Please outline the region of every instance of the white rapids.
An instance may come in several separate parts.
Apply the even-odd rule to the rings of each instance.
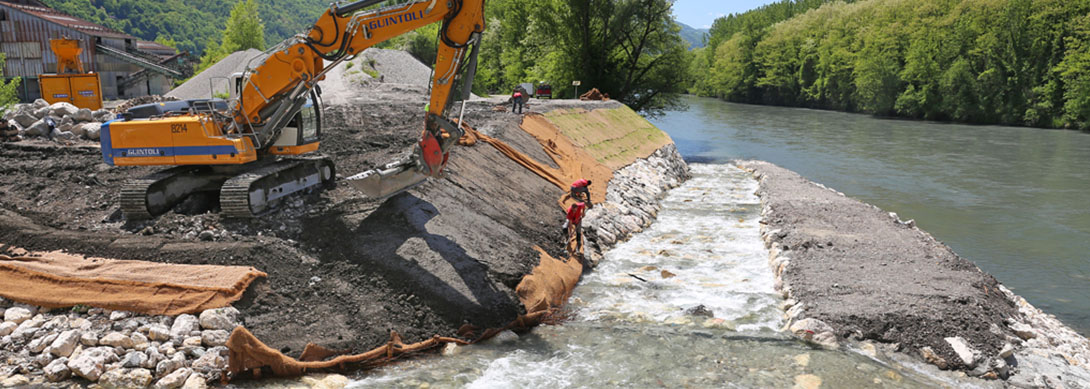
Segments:
[[[759,236],[759,199],[754,193],[758,185],[751,175],[733,166],[692,164],[693,178],[667,195],[655,224],[605,254],[598,268],[584,276],[568,305],[572,318],[559,325],[542,326],[520,336],[457,347],[451,355],[420,357],[361,374],[348,388],[397,387],[539,388],[545,387],[783,387],[818,383],[826,387],[913,387],[937,385],[935,381],[906,368],[885,363],[851,351],[830,351],[812,348],[778,331],[783,324],[782,300],[774,290],[768,254]]]

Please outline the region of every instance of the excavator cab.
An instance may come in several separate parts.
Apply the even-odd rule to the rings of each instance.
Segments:
[[[315,90],[306,100],[305,104],[301,108],[281,131],[269,152],[275,155],[296,155],[316,151],[318,147],[321,133],[321,105],[320,94]]]

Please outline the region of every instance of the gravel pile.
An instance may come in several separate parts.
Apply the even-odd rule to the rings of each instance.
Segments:
[[[29,305],[14,303],[0,298],[0,382],[0,386],[38,386],[72,379],[82,383],[94,382],[103,387],[116,387],[201,388],[221,378],[227,364],[228,351],[225,345],[230,333],[239,323],[239,311],[231,307],[207,310],[198,315],[148,316],[124,312],[82,307],[54,311]]]
[[[212,97],[212,80],[217,78],[228,79],[232,74],[244,71],[252,58],[259,56],[263,52],[254,48],[249,50],[236,52],[226,57],[214,65],[194,76],[184,83],[169,92],[165,96],[173,97],[179,99],[204,99]],[[228,81],[222,80],[215,80],[216,87],[226,86]]]
[[[430,68],[405,51],[371,48],[364,51],[361,56],[366,60],[373,61],[372,67],[379,72],[381,81],[387,83],[427,85],[431,74]]]
[[[6,141],[17,141],[34,137],[44,137],[60,141],[74,141],[80,139],[98,140],[101,123],[113,119],[113,113],[105,109],[94,111],[84,108],[78,108],[70,103],[60,102],[51,105],[41,98],[30,104],[17,104],[9,111],[4,114],[2,119],[7,123],[8,131],[16,130],[10,134],[5,135]]]

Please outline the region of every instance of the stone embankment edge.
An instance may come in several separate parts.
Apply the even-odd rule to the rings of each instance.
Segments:
[[[587,213],[584,223],[584,232],[588,251],[584,253],[593,268],[601,259],[603,252],[628,239],[635,233],[639,232],[653,223],[661,206],[661,201],[670,189],[678,187],[691,177],[688,166],[673,143],[669,143],[656,151],[646,158],[639,159],[625,167],[615,171],[607,189],[606,202],[602,204],[596,204]]]
[[[1018,363],[1012,370],[1007,383],[1011,387],[1029,388],[1073,386],[1077,388],[1090,387],[1090,368],[1090,341],[1059,321],[1054,315],[1045,313],[1000,284],[999,288],[1007,298],[1015,304],[1022,316],[1020,320],[1007,323],[1024,341],[1012,340],[1015,345],[1000,351],[1000,357],[1009,360],[1013,357]],[[801,340],[829,349],[836,349],[841,346],[834,327],[817,319],[805,317],[803,307],[794,297],[791,285],[784,281],[783,276],[791,261],[776,245],[777,230],[768,228],[767,224],[761,223],[760,236],[769,252],[769,265],[775,277],[774,289],[781,294],[784,301],[780,307],[784,310],[785,324],[781,331],[790,332]],[[746,165],[748,161],[733,161],[738,167],[751,173],[761,186],[766,176],[755,168]],[[934,239],[915,225],[914,220],[902,221],[896,213],[889,212],[893,221],[917,230]],[[772,210],[759,188],[757,195],[761,198],[761,219]],[[811,181],[813,185],[832,192],[841,197],[847,196],[843,193]],[[872,343],[868,342],[863,345],[864,352],[873,355],[875,351]],[[911,355],[901,353],[910,358],[918,357],[929,363],[933,361],[926,355]],[[866,204],[879,210],[877,206]]]

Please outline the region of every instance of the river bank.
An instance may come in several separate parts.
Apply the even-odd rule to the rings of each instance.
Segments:
[[[970,376],[995,379],[1002,378],[1016,386],[1077,386],[1090,380],[1090,341],[1009,291],[989,275],[908,221],[808,180],[791,171],[760,161],[743,161],[740,165],[753,171],[760,183],[758,191],[762,204],[762,236],[770,251],[769,263],[777,277],[777,289],[784,295],[788,330],[809,341],[831,348],[846,340],[879,342],[896,351],[916,356],[940,368],[965,371]]]
[[[59,250],[83,256],[183,264],[245,265],[267,272],[234,306],[240,311],[235,319],[275,351],[297,358],[309,342],[343,352],[363,352],[388,343],[394,331],[407,343],[429,340],[438,334],[473,341],[481,329],[504,327],[527,311],[516,288],[542,259],[535,247],[556,258],[567,257],[559,231],[563,216],[557,200],[565,191],[485,143],[454,150],[446,178],[429,182],[382,202],[365,198],[346,185],[289,199],[271,214],[246,222],[221,219],[214,207],[195,209],[189,203],[153,220],[131,223],[121,219],[115,192],[125,180],[152,172],[154,168],[113,168],[105,166],[93,145],[65,146],[42,140],[28,140],[0,148],[0,221],[0,241],[6,254]],[[193,370],[199,356],[222,355],[218,339],[199,345],[201,327],[150,340],[151,326],[172,328],[184,319],[102,311],[59,311],[8,304],[20,336],[0,344],[0,382],[48,385],[86,384],[103,376],[136,375],[158,383],[183,367],[200,383],[221,377],[229,358],[217,359],[215,369]],[[483,134],[498,139],[542,165],[557,167],[541,141],[519,127],[525,118],[534,117],[540,127],[560,119],[578,122],[582,114],[614,131],[608,140],[579,135],[586,130],[560,124],[552,142],[568,141],[581,149],[621,149],[613,145],[655,136],[651,149],[626,148],[626,155],[583,155],[583,163],[598,163],[608,176],[595,182],[591,192],[603,200],[589,213],[600,233],[589,237],[588,256],[649,224],[657,210],[656,199],[686,178],[685,164],[667,137],[626,107],[616,102],[532,101],[526,116],[507,113],[499,99],[469,102],[464,118]],[[322,151],[336,161],[340,178],[392,160],[412,148],[423,122],[426,86],[362,81],[325,110]],[[34,346],[55,342],[65,332],[96,337],[138,339],[141,349],[119,346],[90,353],[91,344],[76,344],[68,362],[56,362],[56,354]],[[80,375],[70,360],[81,356],[94,358],[91,369]],[[148,353],[154,349],[177,368],[158,370]],[[44,374],[50,364],[69,373]],[[635,200],[615,202],[619,192]],[[615,169],[617,182],[609,183]]]
[[[855,198],[913,220],[923,229],[1036,306],[1056,316],[1084,336],[1090,333],[1090,281],[1090,262],[1085,260],[1090,244],[1090,171],[1081,167],[1090,165],[1090,135],[1071,131],[1048,131],[1002,126],[977,126],[881,119],[865,115],[815,110],[726,103],[715,99],[684,97],[689,110],[669,112],[650,121],[671,135],[686,160],[725,163],[742,158],[771,162]]]

